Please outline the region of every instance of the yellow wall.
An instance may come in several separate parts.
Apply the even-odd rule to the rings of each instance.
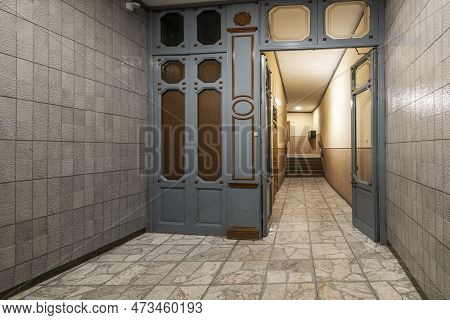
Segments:
[[[280,102],[280,106],[278,106],[278,117],[277,121],[278,127],[278,148],[282,148],[286,146],[287,140],[287,101],[284,93],[284,89],[276,58],[274,52],[267,52],[266,55],[268,61],[269,67],[272,73],[272,106],[276,98]]]
[[[308,131],[312,130],[316,130],[314,129],[313,114],[311,113],[288,113],[287,115],[287,119],[290,123],[290,135],[293,136],[306,136],[308,135]]]
[[[351,67],[363,56],[358,54],[355,49],[348,49],[345,53],[341,62],[329,86],[319,107],[316,111],[317,115],[315,118],[319,121],[321,139],[323,148],[323,161],[325,176],[330,184],[348,203],[352,204],[351,173],[351,110],[352,106],[351,97]],[[370,131],[361,133],[361,138],[360,145],[367,146],[366,142],[370,136]],[[361,127],[371,128],[367,123],[367,117],[360,117]]]
[[[272,95],[272,106],[274,106],[276,101],[278,102],[277,115],[277,129],[273,128],[272,135],[273,140],[272,143],[272,153],[274,162],[273,165],[274,174],[273,181],[275,188],[273,188],[274,196],[283,183],[285,176],[285,164],[287,152],[287,143],[288,139],[287,134],[288,133],[287,126],[287,101],[284,93],[284,89],[276,57],[274,52],[268,52],[266,56],[271,73],[272,85],[271,83]]]
[[[358,55],[355,49],[348,49],[345,54],[329,86],[319,107],[320,113],[320,125],[323,144],[325,148],[351,148],[351,66],[359,60],[362,56]]]

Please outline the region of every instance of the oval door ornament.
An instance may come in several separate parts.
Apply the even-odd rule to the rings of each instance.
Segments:
[[[242,117],[250,115],[254,111],[254,107],[252,103],[248,101],[244,100],[240,100],[240,101],[235,102],[232,107],[234,113],[237,115]]]
[[[248,26],[251,22],[252,18],[249,12],[239,12],[237,13],[236,13],[233,20],[236,25],[239,26],[243,27],[244,26]]]

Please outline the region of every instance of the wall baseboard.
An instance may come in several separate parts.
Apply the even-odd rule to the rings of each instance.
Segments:
[[[54,277],[85,262],[92,259],[117,247],[145,233],[147,229],[142,229],[121,239],[115,241],[103,247],[85,255],[75,260],[58,267],[52,270],[48,271],[41,275],[26,282],[0,293],[0,300],[5,300],[28,289]]]

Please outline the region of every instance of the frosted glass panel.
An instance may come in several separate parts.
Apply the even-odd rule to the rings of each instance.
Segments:
[[[355,161],[356,165],[356,174],[359,179],[370,184],[372,181],[372,174],[371,170],[372,166],[372,95],[370,90],[366,90],[356,96],[356,157]]]
[[[339,2],[331,4],[325,9],[325,27],[327,36],[333,39],[343,39],[362,38],[370,32],[370,8],[364,1],[349,1],[345,2]]]
[[[306,6],[300,5],[289,5],[285,6],[277,6],[269,11],[269,29],[270,37],[275,41],[301,41],[306,39],[310,34],[310,10]]]
[[[370,61],[366,61],[361,65],[357,68],[355,75],[356,84],[356,88],[360,88],[365,85],[370,81],[371,77],[371,65]]]

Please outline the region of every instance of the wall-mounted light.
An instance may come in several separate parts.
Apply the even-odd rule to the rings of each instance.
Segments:
[[[131,2],[126,2],[126,9],[132,12],[134,12],[134,10],[141,7],[140,3],[134,2],[129,1]]]

